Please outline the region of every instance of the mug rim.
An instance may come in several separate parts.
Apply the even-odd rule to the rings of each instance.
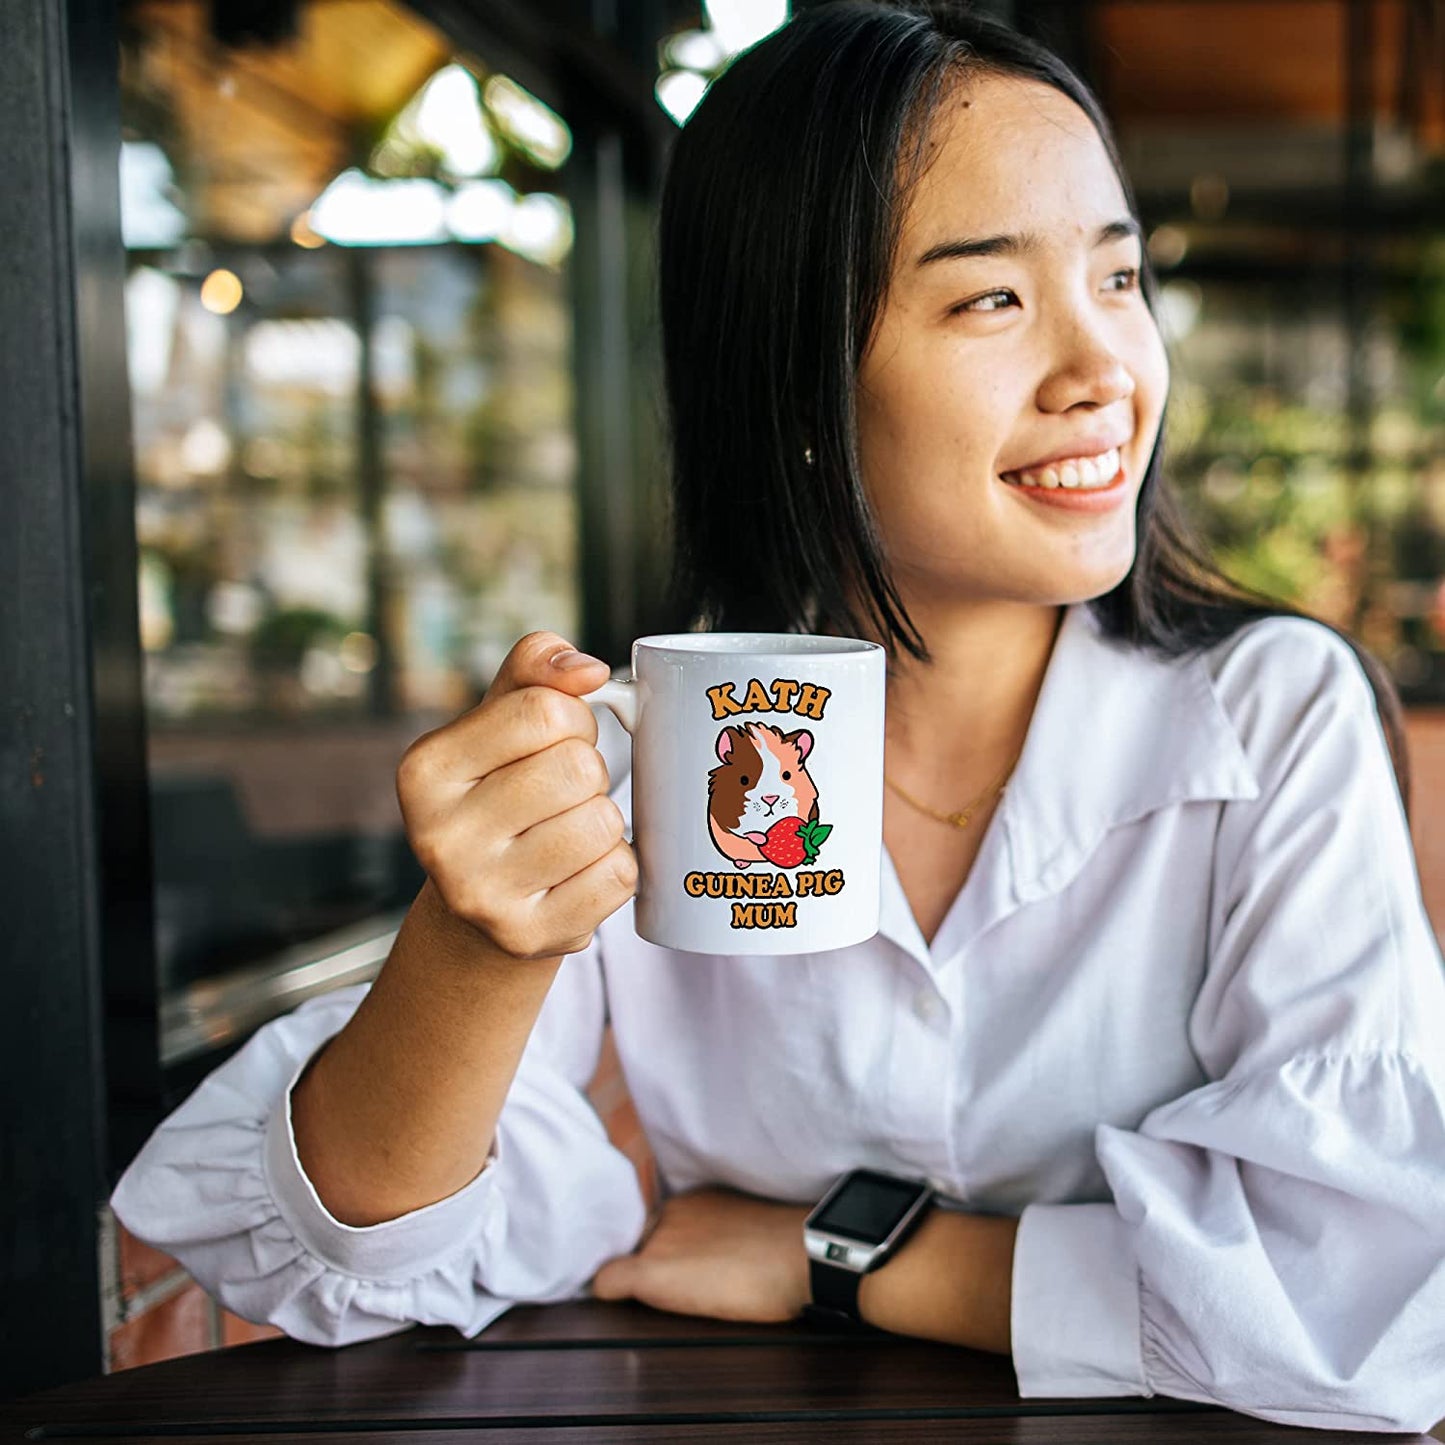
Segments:
[[[795,657],[799,656],[830,657],[860,656],[885,650],[880,644],[863,639],[818,634],[779,632],[724,631],[653,634],[635,639],[633,649],[643,648],[656,652],[673,652],[694,656],[719,657]]]

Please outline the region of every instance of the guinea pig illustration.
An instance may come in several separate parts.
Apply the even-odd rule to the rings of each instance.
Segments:
[[[805,821],[818,819],[818,794],[804,763],[815,743],[811,732],[801,729],[785,734],[773,725],[754,722],[741,726],[730,725],[721,730],[714,745],[722,764],[708,772],[708,806],[710,833],[714,846],[740,870],[765,859],[759,845],[766,843],[768,830],[780,819],[795,816]]]

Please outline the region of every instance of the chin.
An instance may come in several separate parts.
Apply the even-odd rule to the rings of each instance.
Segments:
[[[1094,554],[1086,556],[1075,555],[1060,564],[1059,574],[1065,578],[1069,590],[1077,595],[1077,600],[1098,596],[1110,591],[1129,575],[1138,557],[1132,529],[1126,539],[1120,539],[1113,545],[1102,546]]]
[[[1085,582],[1081,581],[1064,604],[1087,602],[1103,596],[1113,591],[1128,577],[1131,567],[1126,565],[1122,570],[1095,577]]]
[[[1122,564],[1110,569],[1091,569],[1087,574],[1076,572],[1061,579],[1058,572],[1048,578],[1038,578],[1039,585],[1020,598],[1041,606],[1066,606],[1091,601],[1112,591],[1127,578],[1133,566],[1134,558],[1132,554]]]

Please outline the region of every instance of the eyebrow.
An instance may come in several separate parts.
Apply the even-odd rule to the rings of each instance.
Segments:
[[[1038,253],[1043,247],[1043,239],[1038,233],[1026,232],[973,239],[950,240],[932,246],[919,257],[916,264],[920,267],[936,262],[986,256],[1015,256]],[[1091,250],[1110,242],[1141,234],[1138,222],[1130,216],[1107,222],[1098,229],[1091,244]]]

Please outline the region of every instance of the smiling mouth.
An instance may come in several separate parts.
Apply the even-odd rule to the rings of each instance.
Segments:
[[[1009,484],[1027,488],[1058,489],[1085,492],[1107,489],[1117,481],[1122,465],[1121,448],[1112,448],[1096,456],[1071,459],[1037,468],[1000,473],[999,478]]]

